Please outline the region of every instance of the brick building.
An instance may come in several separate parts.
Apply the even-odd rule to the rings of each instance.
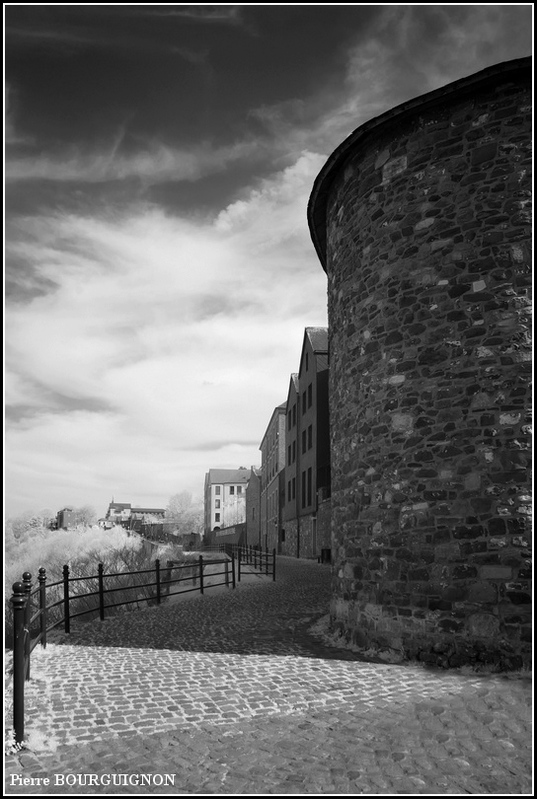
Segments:
[[[319,505],[330,497],[330,458],[329,435],[328,376],[328,332],[326,328],[308,326],[305,330],[298,374],[291,374],[286,404],[284,493],[285,499],[280,537],[281,554],[299,557],[318,557],[322,549],[330,549],[326,522],[323,518],[322,532],[323,538],[319,539],[318,516]]]
[[[261,543],[261,470],[256,467],[252,466],[250,476],[246,488],[246,543],[251,546],[259,546]]]
[[[282,515],[282,492],[284,484],[284,478],[286,443],[286,403],[275,407],[260,446],[262,459],[261,472],[261,546],[270,550],[275,549],[279,552],[280,535]]]

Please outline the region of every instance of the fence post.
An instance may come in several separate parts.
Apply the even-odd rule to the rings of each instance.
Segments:
[[[22,743],[24,739],[24,694],[25,672],[24,662],[25,658],[25,614],[26,596],[24,584],[16,581],[13,585],[13,594],[11,601],[13,612],[14,637],[13,650],[13,723],[16,743]]]
[[[26,633],[25,638],[25,660],[26,668],[25,679],[30,680],[30,630],[31,608],[31,600],[30,596],[31,590],[31,579],[32,575],[28,572],[24,572],[22,577],[26,596],[26,602],[24,612],[24,625]]]
[[[227,557],[224,563],[225,563],[225,583],[226,587],[229,587],[229,583],[228,566],[228,562]]]
[[[237,577],[239,583],[241,579],[241,550],[240,546],[238,550],[237,565]]]
[[[99,603],[99,607],[100,619],[102,622],[105,618],[104,591],[104,566],[101,562],[98,565],[98,583]]]
[[[165,579],[166,583],[165,592],[168,597],[171,589],[171,583],[173,574],[173,570],[174,560],[167,560],[167,570]]]
[[[70,633],[70,626],[69,603],[69,567],[67,564],[63,566],[63,582],[64,604],[64,629],[66,633]]]
[[[236,588],[235,573],[235,557],[233,552],[232,550],[231,557],[232,577],[232,588],[234,589]]]
[[[204,593],[203,576],[203,556],[200,555],[199,559],[200,577],[200,593],[202,594]]]
[[[156,558],[155,562],[156,580],[156,587],[157,591],[156,594],[157,604],[160,604],[161,600],[160,572],[160,560]]]
[[[39,582],[39,595],[40,617],[41,646],[46,649],[47,621],[46,590],[46,569],[42,567],[39,570],[38,580]]]
[[[276,579],[276,550],[274,547],[273,552],[273,581],[277,580]]]
[[[265,566],[265,574],[268,575],[269,573],[269,562],[268,547],[266,547],[265,550],[266,563]]]

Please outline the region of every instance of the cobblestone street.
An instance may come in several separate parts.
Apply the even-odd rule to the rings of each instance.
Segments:
[[[277,582],[254,577],[234,591],[203,596],[76,627],[71,635],[33,653],[31,682],[27,684],[26,730],[30,748],[7,758],[6,793],[26,795],[74,793],[282,794],[531,794],[531,680],[524,676],[479,675],[426,669],[419,666],[364,662],[352,650],[335,648],[309,630],[328,611],[330,590],[330,567],[307,561],[278,557]],[[56,784],[70,775],[174,775],[174,785],[82,785],[76,776],[66,784]],[[47,777],[51,784],[37,784]]]

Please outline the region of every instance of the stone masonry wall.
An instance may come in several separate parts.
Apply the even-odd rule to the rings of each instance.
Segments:
[[[300,525],[298,530],[297,518],[288,520],[282,524],[285,530],[285,540],[282,544],[282,555],[297,557],[297,537],[299,537],[299,558],[310,558],[317,557],[321,550],[313,547],[313,528],[311,515],[300,516]]]
[[[317,543],[318,555],[320,555],[322,549],[332,549],[331,536],[331,520],[332,516],[331,511],[331,499],[329,498],[319,503],[317,513]]]
[[[379,126],[345,157],[331,185],[327,209],[327,263],[329,300],[333,550],[336,565],[332,622],[364,650],[375,649],[390,658],[415,658],[448,666],[490,661],[507,668],[520,666],[530,655],[531,589],[531,544],[529,528],[530,402],[531,230],[529,212],[531,180],[531,89],[516,74],[477,84],[467,94],[453,94]]]

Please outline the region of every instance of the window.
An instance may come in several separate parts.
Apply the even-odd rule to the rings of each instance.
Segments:
[[[309,507],[312,503],[312,468],[310,467],[307,471],[307,504]]]
[[[237,486],[237,494],[241,494],[242,492],[242,486]]]
[[[292,423],[294,427],[296,424],[296,404],[294,404],[292,410],[292,415],[293,421]]]
[[[306,411],[306,403],[307,399],[306,392],[305,390],[302,395],[302,413],[304,414]]]
[[[295,499],[296,495],[296,480],[293,476],[292,481],[292,499]]]
[[[287,424],[288,430],[290,430],[292,426],[292,413],[290,409],[287,415]]]
[[[221,505],[221,504],[220,500],[215,500],[215,508],[220,509]]]
[[[219,486],[215,486],[215,493],[216,495],[220,495],[221,491],[221,487]]]
[[[303,509],[306,505],[306,471],[303,471],[301,477],[301,505]]]
[[[230,486],[229,489],[229,493],[230,495],[234,495],[235,491],[235,487],[234,486]]]
[[[306,430],[302,431],[302,453],[305,453],[306,451]]]
[[[292,462],[295,462],[296,458],[296,441],[293,441],[292,444]]]
[[[288,481],[287,489],[288,493],[288,501],[292,500],[291,499],[291,481]]]
[[[308,433],[308,450],[312,448],[313,444],[312,433],[312,426],[311,424],[308,428],[307,435]]]
[[[308,407],[309,409],[312,405],[312,384],[310,383],[308,387]]]
[[[291,463],[291,454],[292,450],[291,449],[291,445],[288,445],[288,465],[292,464]]]
[[[220,513],[215,513],[215,522],[220,522]]]
[[[281,542],[285,542],[285,529],[283,528],[281,528],[280,533],[280,538]]]

